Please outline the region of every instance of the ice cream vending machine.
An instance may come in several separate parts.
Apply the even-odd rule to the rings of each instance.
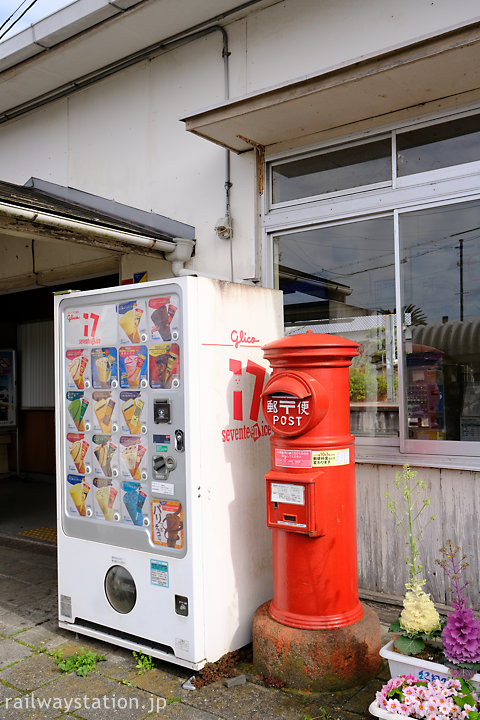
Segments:
[[[62,295],[55,297],[59,626],[196,670],[250,641],[252,614],[258,606],[271,597],[271,538],[265,524],[264,474],[269,466],[269,428],[262,415],[260,396],[268,376],[261,346],[283,335],[282,295],[279,291],[198,277],[185,277]]]

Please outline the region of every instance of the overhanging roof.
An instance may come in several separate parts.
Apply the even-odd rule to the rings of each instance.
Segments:
[[[313,134],[333,128],[467,92],[480,89],[480,20],[465,27],[449,30],[433,38],[424,38],[406,46],[391,49],[379,55],[360,59],[356,62],[330,68],[320,73],[306,76],[300,79],[199,111],[182,118],[187,130],[238,153],[251,150],[253,144],[268,146]]]
[[[142,210],[95,195],[32,177],[23,187],[9,183],[0,182],[0,200],[21,205],[26,201],[30,207],[63,216],[73,218],[130,232],[145,233],[159,239],[171,239],[178,237],[195,239],[195,227],[152,212]]]
[[[0,181],[0,234],[33,234],[38,233],[44,237],[56,237],[60,239],[99,244],[121,251],[125,251],[124,243],[141,244],[137,251],[143,254],[152,254],[159,251],[173,252],[180,237],[190,242],[194,240],[195,227],[160,215],[135,208],[71,188],[61,186],[32,177],[24,186]]]

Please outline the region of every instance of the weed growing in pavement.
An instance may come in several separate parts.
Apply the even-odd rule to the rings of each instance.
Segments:
[[[137,662],[136,667],[138,670],[138,674],[142,674],[147,671],[153,669],[155,666],[155,662],[150,655],[146,655],[142,652],[133,651],[133,656]]]
[[[81,647],[79,651],[64,659],[62,650],[54,650],[51,654],[60,671],[65,674],[73,672],[80,676],[85,677],[96,668],[96,662],[105,661],[106,657]]]
[[[43,654],[48,652],[48,649],[43,642],[38,645],[27,645],[32,651],[33,654]]]
[[[182,703],[182,700],[183,699],[174,697],[175,698],[170,698],[166,700],[166,704],[169,705],[173,703]]]
[[[305,720],[330,720],[330,716],[328,715],[328,711],[324,708],[320,708],[320,715],[318,715],[314,717],[312,717],[308,715],[305,716]]]

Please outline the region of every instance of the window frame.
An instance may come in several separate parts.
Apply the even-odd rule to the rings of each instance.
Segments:
[[[480,442],[455,440],[431,440],[411,439],[407,438],[406,417],[405,410],[400,423],[400,453],[424,452],[428,454],[462,456],[468,455],[480,458]],[[400,260],[400,217],[417,211],[427,210],[432,208],[443,207],[480,200],[480,192],[474,195],[460,198],[453,198],[449,200],[415,206],[394,211],[394,228],[396,252],[396,272],[398,268],[398,279],[396,276],[397,307],[403,307],[404,301],[402,294],[402,288]],[[405,404],[405,355],[403,351],[403,334],[402,323],[398,323],[397,328],[397,342],[402,349],[402,361],[399,365],[399,386],[402,390],[402,399]],[[464,453],[465,445],[471,449],[470,453]]]
[[[273,168],[283,164],[287,164],[293,161],[307,159],[311,157],[322,155],[368,144],[387,139],[391,139],[391,133],[383,133],[375,136],[361,139],[351,142],[341,142],[337,144],[331,144],[314,151],[304,153],[291,157],[283,157],[276,161],[269,161],[268,166],[268,181],[267,185],[268,191],[268,204],[271,209],[281,209],[312,202],[322,199],[341,197],[354,193],[371,191],[377,189],[392,187],[392,179],[341,190],[328,192],[287,201],[274,203],[273,200]],[[396,159],[391,155],[392,178],[396,176]],[[393,164],[395,161],[395,173],[393,170]]]
[[[305,152],[292,150],[287,153],[266,154],[267,192],[263,200],[262,219],[262,249],[263,285],[274,287],[274,238],[283,235],[386,215],[393,215],[396,307],[403,308],[401,277],[399,224],[401,215],[421,210],[480,199],[480,160],[397,178],[396,172],[396,133],[442,122],[480,112],[476,109],[392,127],[388,134],[384,130],[376,135],[370,131],[364,141],[369,143],[390,134],[392,149],[392,182],[305,198],[287,203],[271,204],[272,177],[271,168],[282,160],[287,162],[318,153],[319,149],[325,152],[359,144],[359,138],[352,137],[312,148]],[[399,437],[356,437],[357,462],[386,464],[409,461],[419,466],[476,470],[480,468],[480,442],[412,439],[407,438],[405,383],[405,361],[402,322],[397,322],[397,344],[402,350],[398,370],[399,394]]]

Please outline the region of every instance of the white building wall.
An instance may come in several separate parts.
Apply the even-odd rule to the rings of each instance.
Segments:
[[[455,4],[447,0],[360,0],[294,0],[294,2],[280,2],[262,12],[252,13],[248,20],[247,35],[247,92],[277,84],[367,56],[371,57],[393,46],[408,44],[423,36],[430,36],[451,27],[467,24],[480,16],[479,4],[473,0],[461,0]]]
[[[195,226],[197,239],[196,256],[189,266],[196,271],[231,277],[230,243],[217,238],[213,227],[225,209],[225,150],[186,132],[180,116],[225,100],[221,33],[215,32],[117,74],[90,87],[0,127],[0,156],[2,160],[2,179],[23,184],[31,175],[69,186],[171,217]],[[473,0],[453,4],[444,0],[410,0],[400,3],[395,0],[321,0],[299,0],[278,3],[263,10],[254,9],[248,17],[226,25],[229,38],[230,93],[233,97],[297,78],[437,31],[473,19],[478,8]],[[256,188],[253,152],[231,158],[231,199],[235,233],[233,245],[234,278],[259,278]]]

